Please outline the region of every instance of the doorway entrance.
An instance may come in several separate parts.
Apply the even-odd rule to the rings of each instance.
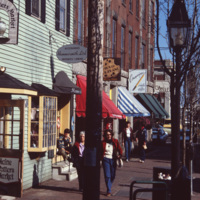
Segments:
[[[22,166],[23,156],[23,139],[24,133],[23,135],[24,119],[24,100],[10,100],[4,99],[6,100],[0,100],[0,195],[6,195],[20,197],[22,196],[22,170],[23,164]]]

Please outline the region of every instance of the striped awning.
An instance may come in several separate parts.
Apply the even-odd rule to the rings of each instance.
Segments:
[[[136,95],[137,100],[141,102],[145,107],[152,115],[153,118],[160,119],[164,119],[169,117],[169,115],[166,111],[158,101],[153,95],[140,93]]]
[[[130,93],[127,89],[123,87],[119,87],[118,90],[118,107],[121,111],[121,112],[127,116],[140,117],[145,117],[150,116],[150,114],[148,110],[133,96]]]

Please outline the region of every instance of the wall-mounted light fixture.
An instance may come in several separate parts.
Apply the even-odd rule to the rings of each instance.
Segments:
[[[1,17],[0,20],[0,38],[2,38],[6,30],[6,23],[1,20]]]
[[[6,23],[1,20],[1,17],[0,19],[0,43],[4,43],[10,40],[8,39],[10,38],[4,37],[4,34],[7,28],[6,25]]]
[[[2,74],[6,71],[6,67],[1,66],[0,69],[0,74]]]

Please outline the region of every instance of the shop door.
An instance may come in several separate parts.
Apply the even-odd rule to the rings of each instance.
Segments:
[[[24,101],[22,100],[12,101],[14,100],[0,100],[0,195],[6,195],[20,197],[22,196],[22,172],[23,136],[23,130],[24,108]]]

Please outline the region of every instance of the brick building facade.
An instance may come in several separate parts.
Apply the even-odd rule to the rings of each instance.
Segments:
[[[121,58],[121,81],[104,82],[103,87],[104,91],[109,94],[113,102],[117,105],[117,90],[118,86],[122,86],[128,89],[129,69],[147,69],[147,93],[153,93],[154,48],[154,40],[155,30],[154,32],[155,16],[154,14],[155,10],[155,0],[117,0],[113,1],[109,0],[104,0],[104,42],[103,57],[114,57]],[[87,24],[88,26],[88,8],[89,10],[88,0],[74,0],[74,44],[78,44],[87,47],[88,35]],[[87,67],[85,63],[78,63],[73,65],[73,73],[86,75],[86,71]]]
[[[170,79],[169,75],[167,75],[164,71],[162,67],[162,64],[160,60],[155,60],[154,63],[154,92],[156,97],[157,97],[161,104],[170,115],[171,111],[171,106],[170,89]],[[170,60],[164,60],[165,64],[168,68],[169,70],[172,69],[173,65],[173,62]]]

